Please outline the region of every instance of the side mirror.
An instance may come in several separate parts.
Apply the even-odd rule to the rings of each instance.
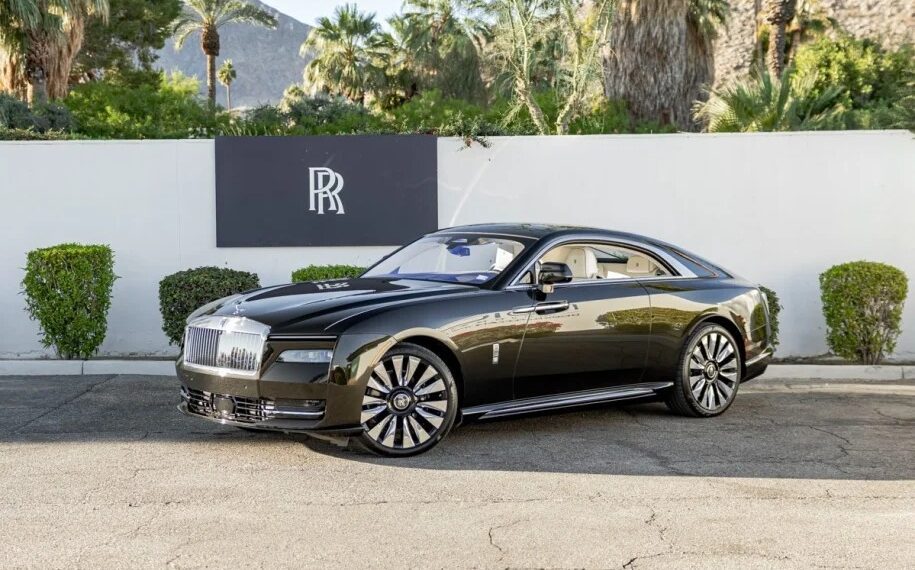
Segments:
[[[552,293],[555,284],[566,283],[571,282],[573,278],[572,270],[564,263],[552,262],[542,262],[538,276],[539,288],[542,293]]]

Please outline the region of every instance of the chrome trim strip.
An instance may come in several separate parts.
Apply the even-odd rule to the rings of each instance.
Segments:
[[[760,361],[768,357],[770,357],[774,354],[774,350],[770,347],[765,349],[762,353],[753,358],[746,361],[744,366],[751,366],[756,364]]]
[[[554,290],[570,287],[575,287],[593,285],[606,285],[620,283],[640,283],[658,281],[693,279],[700,278],[697,276],[693,277],[689,276],[656,276],[658,277],[637,278],[592,279],[558,284],[554,284]],[[504,290],[528,290],[537,288],[533,285],[527,284],[517,284],[506,287]]]
[[[177,409],[183,414],[192,417],[206,420],[214,423],[247,428],[252,429],[258,429],[274,431],[284,431],[290,428],[265,425],[260,422],[248,422],[236,421],[229,419],[210,416],[194,413],[189,410],[186,401],[177,405]],[[298,417],[294,419],[322,419],[322,416],[311,418]],[[285,418],[275,417],[270,419],[287,419]]]
[[[278,408],[274,408],[273,412],[267,412],[268,417],[284,418],[285,417],[305,419],[320,419],[324,417],[324,411],[303,411],[289,410]]]
[[[289,341],[293,340],[298,341],[322,341],[320,342],[336,341],[338,337],[330,335],[313,335],[291,334],[269,334],[267,340]]]
[[[466,231],[454,231],[444,230],[427,234],[423,237],[427,237],[437,235],[478,235],[484,237],[507,237],[526,240],[531,243],[536,243],[540,238],[533,236],[494,232]]]
[[[587,405],[595,403],[621,400],[653,395],[658,391],[673,386],[673,382],[654,382],[640,384],[545,396],[492,404],[471,407],[462,410],[463,414],[469,416],[478,416],[482,418],[495,418],[547,410]]]

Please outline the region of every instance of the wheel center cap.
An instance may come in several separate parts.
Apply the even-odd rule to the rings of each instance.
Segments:
[[[390,402],[392,407],[395,411],[402,412],[408,409],[412,403],[412,398],[406,393],[402,392],[396,394],[392,397]]]
[[[709,380],[714,380],[718,375],[718,368],[716,364],[710,361],[705,367],[704,373]]]

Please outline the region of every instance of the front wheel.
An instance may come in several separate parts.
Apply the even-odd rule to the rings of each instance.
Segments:
[[[674,384],[666,400],[668,407],[678,414],[695,417],[709,417],[721,414],[734,402],[741,379],[741,362],[739,349],[732,335],[724,328],[718,325],[707,324],[700,326],[691,334],[684,347]]]
[[[373,369],[362,401],[361,420],[364,431],[359,437],[359,443],[374,453],[391,456],[407,456],[422,453],[433,447],[447,435],[454,423],[458,405],[457,389],[453,376],[447,365],[433,352],[421,346],[405,343],[393,347]]]

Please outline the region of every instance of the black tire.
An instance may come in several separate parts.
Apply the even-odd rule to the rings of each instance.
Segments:
[[[416,455],[429,450],[447,436],[454,424],[458,409],[458,392],[452,372],[443,360],[426,348],[408,343],[402,343],[394,347],[384,355],[371,374],[362,404],[362,419],[365,431],[355,439],[358,445],[378,455],[402,457]],[[400,372],[396,369],[400,362]]]
[[[672,411],[683,416],[696,417],[711,417],[719,415],[728,409],[736,397],[741,379],[741,354],[737,343],[731,333],[721,326],[709,323],[697,327],[686,341],[678,365],[674,385],[668,393],[665,402]]]

